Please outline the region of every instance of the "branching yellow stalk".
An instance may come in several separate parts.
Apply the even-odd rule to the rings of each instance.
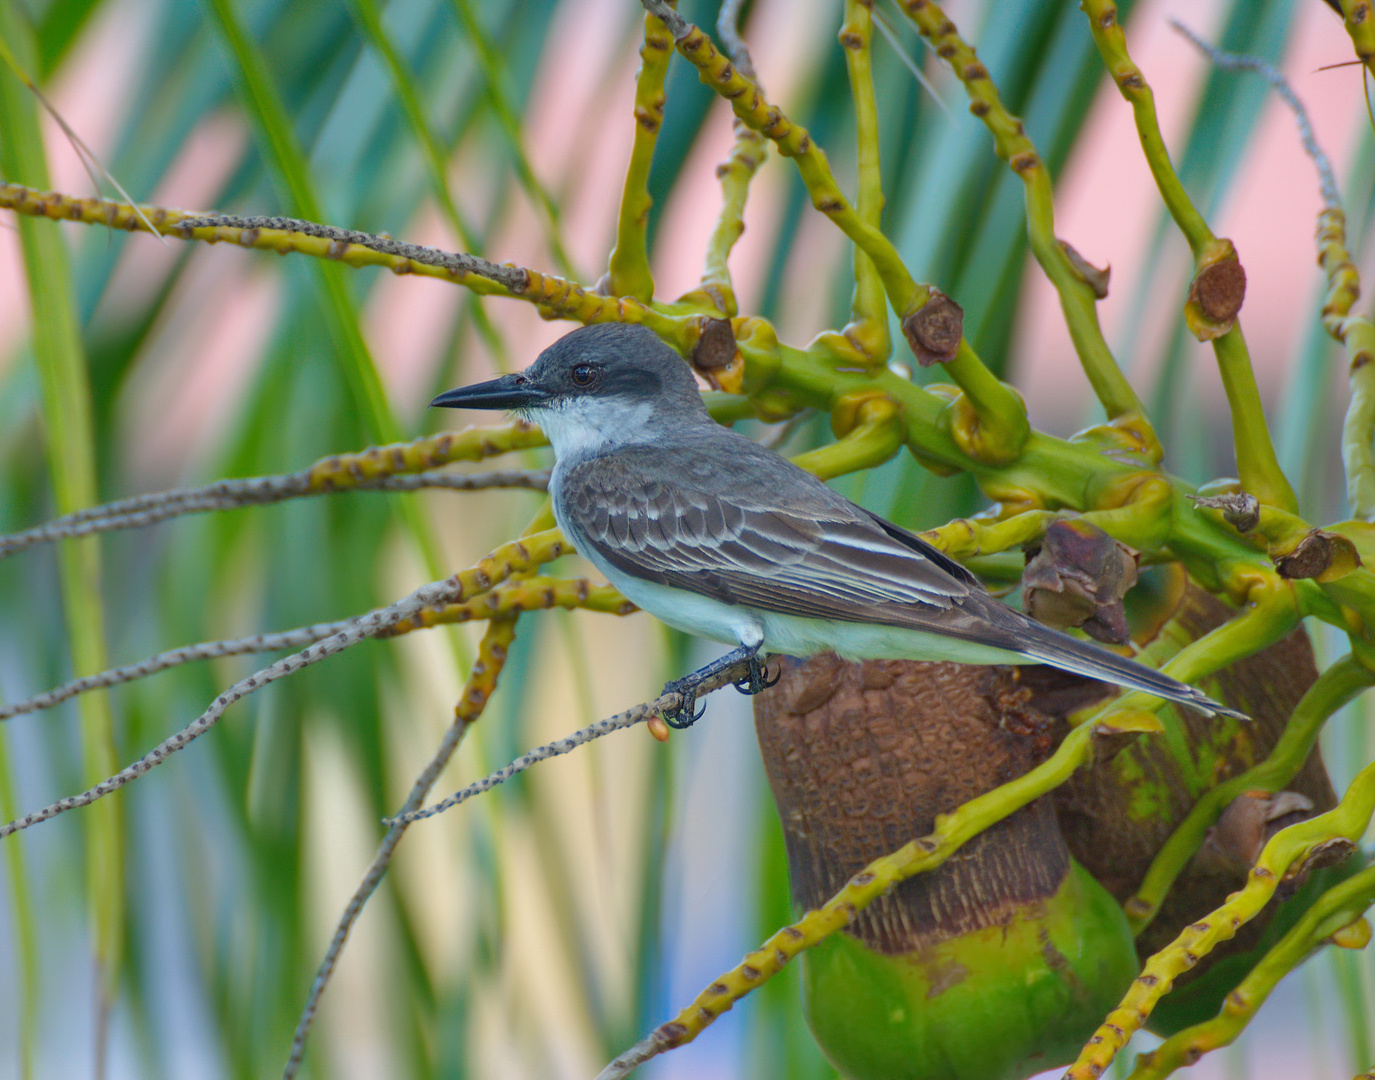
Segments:
[[[134,231],[148,231],[141,218],[145,216],[166,235],[214,243],[223,241],[280,254],[298,253],[355,267],[382,266],[399,275],[412,274],[450,280],[479,294],[509,296],[535,304],[550,316],[583,322],[616,321],[645,324],[672,343],[685,339],[687,317],[669,315],[629,299],[596,295],[577,282],[508,264],[497,265],[479,257],[407,244],[361,233],[284,218],[247,219],[144,206],[139,215],[129,206],[100,199],[83,199],[57,193],[36,191],[16,184],[0,183],[0,209],[11,209],[23,214]],[[178,224],[184,221],[205,222],[194,227]]]
[[[893,306],[903,316],[918,310],[929,296],[929,288],[914,281],[891,242],[876,228],[863,220],[839,188],[824,152],[811,138],[806,129],[788,119],[778,107],[768,103],[756,84],[716,48],[704,32],[658,0],[646,0],[645,5],[665,22],[673,36],[677,50],[697,68],[702,82],[730,103],[736,117],[774,143],[781,155],[794,160],[815,208],[827,216],[874,261]]]
[[[644,39],[640,52],[642,64],[637,76],[634,104],[635,133],[621,198],[615,245],[609,260],[609,292],[648,304],[654,295],[654,284],[648,260],[647,230],[652,201],[648,191],[648,178],[665,108],[664,82],[673,50],[672,38],[662,20],[647,12],[644,17]]]
[[[858,189],[856,198],[858,216],[873,229],[880,230],[884,200],[882,187],[878,118],[871,62],[872,25],[871,0],[845,0],[845,19],[839,37],[845,56],[856,120]],[[872,259],[857,246],[854,252],[855,287],[851,322],[843,332],[865,356],[876,362],[886,361],[891,352],[886,301],[882,283]]]
[[[1232,1044],[1258,1012],[1281,979],[1300,964],[1314,950],[1322,946],[1333,934],[1353,925],[1375,902],[1375,868],[1368,869],[1325,892],[1282,939],[1266,954],[1227,997],[1219,1016],[1176,1033],[1154,1051],[1141,1054],[1128,1080],[1162,1080],[1181,1067],[1194,1064],[1207,1052]],[[1368,927],[1362,936],[1368,937]]]
[[[1118,1008],[1109,1015],[1065,1075],[1065,1080],[1098,1080],[1134,1033],[1145,1024],[1158,1001],[1170,990],[1175,979],[1194,965],[1263,909],[1286,874],[1320,850],[1336,842],[1357,843],[1368,827],[1375,805],[1375,764],[1370,764],[1359,773],[1336,809],[1285,829],[1272,838],[1250,872],[1245,887],[1208,916],[1186,928],[1174,942],[1149,959]]]
[[[500,619],[513,614],[558,608],[579,609],[622,616],[639,610],[610,585],[592,583],[586,579],[560,579],[544,577],[528,577],[499,586],[475,600],[428,609],[398,623],[380,636],[393,637],[440,625],[463,623],[476,620]]]
[[[680,53],[697,67],[701,81],[729,102],[737,118],[773,142],[781,155],[793,160],[816,209],[829,218],[871,260],[893,308],[903,320],[916,316],[932,298],[950,303],[927,286],[916,283],[895,248],[878,228],[864,220],[843,194],[823,152],[804,128],[791,121],[777,106],[769,104],[755,83],[715,47],[706,34],[659,0],[641,0],[668,25]],[[1020,449],[1029,431],[1023,404],[1013,390],[993,377],[961,336],[957,325],[947,328],[951,356],[958,345],[961,365],[950,373],[965,390],[986,431],[987,443],[998,447],[997,460],[1010,460]]]
[[[1212,341],[1230,408],[1238,470],[1243,487],[1261,501],[1292,512],[1298,510],[1294,491],[1280,468],[1269,433],[1245,342],[1235,316],[1244,294],[1244,278],[1231,241],[1215,237],[1187,195],[1173,167],[1159,127],[1152,89],[1128,53],[1114,0],[1080,0],[1098,50],[1115,84],[1133,109],[1139,140],[1163,201],[1188,242],[1195,261],[1195,277],[1185,315],[1197,337]]]
[[[1024,183],[1029,241],[1036,258],[1057,292],[1076,352],[1092,388],[1111,420],[1132,415],[1144,418],[1143,406],[1109,349],[1098,321],[1095,289],[1054,234],[1053,191],[1049,171],[1018,118],[1008,112],[986,68],[939,6],[928,0],[901,0],[901,8],[965,87],[970,100],[970,111],[984,123],[994,140],[995,151]],[[1163,453],[1151,435],[1154,460],[1159,461]]]
[[[1139,934],[1154,918],[1169,890],[1204,840],[1207,831],[1234,799],[1251,790],[1273,793],[1281,790],[1297,773],[1307,759],[1327,719],[1375,682],[1375,674],[1349,655],[1326,668],[1297,705],[1281,737],[1266,760],[1206,792],[1159,850],[1135,895],[1123,905],[1134,932]]]

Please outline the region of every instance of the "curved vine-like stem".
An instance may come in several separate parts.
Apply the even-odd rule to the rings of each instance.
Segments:
[[[1132,108],[1141,146],[1164,203],[1189,244],[1195,260],[1195,278],[1184,314],[1196,336],[1212,342],[1231,413],[1237,464],[1243,488],[1263,502],[1295,513],[1298,500],[1277,461],[1249,356],[1236,316],[1244,295],[1245,277],[1230,240],[1216,238],[1188,196],[1173,167],[1159,127],[1153,93],[1142,72],[1130,58],[1114,0],[1080,0],[1096,44],[1111,77]]]
[[[1364,833],[1375,810],[1375,764],[1368,765],[1358,774],[1338,806],[1329,812],[1282,830],[1266,844],[1243,889],[1231,895],[1225,903],[1201,920],[1185,928],[1176,940],[1149,959],[1117,1009],[1112,1011],[1065,1074],[1065,1080],[1097,1080],[1136,1031],[1145,1024],[1158,1001],[1169,991],[1177,977],[1195,965],[1219,944],[1231,938],[1242,925],[1255,917],[1267,904],[1286,874],[1332,843],[1354,845]]]
[[[965,392],[985,431],[984,442],[991,456],[1004,461],[1017,457],[1029,433],[1024,404],[1014,390],[993,376],[961,335],[962,315],[952,301],[913,279],[892,242],[858,213],[840,189],[824,153],[803,127],[790,120],[778,107],[768,102],[755,83],[722,54],[700,28],[686,21],[663,0],[641,0],[644,7],[666,22],[680,53],[697,67],[701,81],[729,102],[737,118],[772,141],[781,155],[794,161],[815,208],[831,220],[871,261],[892,306],[911,331],[910,340],[921,359],[926,348],[934,359],[945,361],[950,375]],[[924,309],[933,318],[932,335],[925,339],[917,330]],[[870,363],[865,353],[856,351],[854,361]]]
[[[1139,1055],[1128,1080],[1162,1080],[1181,1067],[1193,1065],[1208,1052],[1231,1044],[1247,1027],[1281,979],[1330,938],[1359,920],[1375,901],[1375,868],[1366,869],[1324,893],[1227,996],[1221,1013],[1212,1019],[1189,1027],[1170,1037],[1158,1049]],[[1368,939],[1368,929],[1362,936]]]
[[[652,200],[648,190],[648,180],[665,106],[664,84],[673,48],[672,38],[663,22],[650,12],[644,15],[644,40],[640,50],[642,65],[637,75],[634,103],[635,133],[625,177],[618,216],[615,245],[609,258],[608,289],[613,294],[631,297],[647,305],[654,295],[654,284],[648,260],[647,229]]]
[[[884,199],[882,183],[877,103],[873,81],[871,48],[873,31],[872,0],[845,0],[845,20],[838,37],[844,50],[855,114],[858,187],[855,206],[861,219],[876,230],[880,229]],[[885,361],[891,352],[886,301],[882,282],[871,258],[856,245],[854,253],[855,286],[850,324],[842,332],[872,361]]]
[[[1209,790],[1202,796],[1156,854],[1136,893],[1123,905],[1134,932],[1139,934],[1154,918],[1173,883],[1185,869],[1210,828],[1234,799],[1251,790],[1277,792],[1296,775],[1307,759],[1327,719],[1375,682],[1375,674],[1350,654],[1327,667],[1298,703],[1280,738],[1266,760]]]
[[[1057,292],[1070,335],[1086,376],[1110,420],[1134,415],[1144,425],[1144,406],[1122,372],[1104,338],[1096,311],[1097,291],[1071,253],[1055,236],[1053,194],[1049,169],[1024,130],[1021,120],[1007,110],[993,81],[972,47],[960,37],[956,26],[933,0],[900,0],[904,12],[965,87],[970,100],[970,111],[984,123],[994,140],[995,151],[1021,180],[1024,187],[1030,248]],[[1151,432],[1152,455],[1157,462],[1163,453]]]

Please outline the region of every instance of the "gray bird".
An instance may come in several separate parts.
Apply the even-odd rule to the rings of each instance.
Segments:
[[[1044,663],[1079,675],[1142,691],[1203,711],[1246,719],[1198,690],[1103,648],[1044,626],[993,598],[971,572],[918,537],[855,505],[803,469],[711,419],[685,362],[645,327],[610,323],[580,327],[554,343],[526,371],[441,394],[434,407],[507,409],[541,426],[557,455],[550,485],[554,514],[565,535],[629,600],[679,630],[738,646],[726,657],[666,687],[683,695],[684,705],[669,721],[680,727],[692,723],[696,689],[705,678],[748,660],[750,676],[739,688],[752,694],[769,685],[758,657],[763,652],[808,656],[831,650],[846,659],[916,659],[981,664]]]

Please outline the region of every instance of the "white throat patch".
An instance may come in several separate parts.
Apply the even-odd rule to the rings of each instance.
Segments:
[[[528,418],[541,427],[559,459],[596,454],[608,449],[650,440],[649,421],[654,411],[654,403],[647,401],[632,403],[623,398],[568,398],[527,412]]]

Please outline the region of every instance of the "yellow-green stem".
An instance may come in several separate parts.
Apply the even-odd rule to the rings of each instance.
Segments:
[[[1217,239],[1190,200],[1172,164],[1159,127],[1152,89],[1128,53],[1114,0],[1081,0],[1094,40],[1112,79],[1132,108],[1140,144],[1163,201],[1189,245],[1195,261],[1196,274],[1219,261],[1235,255],[1230,241]],[[1291,485],[1280,469],[1263,413],[1253,371],[1239,323],[1212,339],[1231,414],[1238,471],[1245,489],[1261,501],[1296,513],[1297,501]]]
[[[1296,495],[1279,465],[1241,328],[1239,323],[1212,343],[1230,408],[1238,475],[1244,490],[1254,495],[1262,502],[1296,514],[1298,507]]]
[[[1094,289],[1055,237],[1053,192],[1049,170],[1024,130],[1021,120],[1007,110],[989,73],[943,10],[931,0],[901,0],[901,8],[965,87],[970,101],[970,111],[984,123],[994,140],[995,151],[1023,182],[1027,213],[1028,237],[1033,253],[1057,291],[1074,347],[1089,381],[1110,420],[1134,414],[1144,420],[1144,408],[1109,349],[1098,321]],[[1152,433],[1150,439],[1156,462],[1163,455]]]
[[[845,0],[845,19],[839,37],[845,56],[855,113],[857,148],[857,211],[861,220],[875,229],[880,229],[884,200],[882,185],[877,107],[871,67],[872,15],[869,4],[861,0]],[[855,286],[851,321],[844,332],[865,356],[876,362],[886,361],[891,352],[885,295],[878,271],[870,257],[856,245],[854,253]]]
[[[1300,919],[1227,996],[1221,1013],[1211,1020],[1189,1027],[1169,1038],[1156,1050],[1140,1055],[1128,1080],[1162,1080],[1181,1067],[1196,1063],[1205,1053],[1231,1044],[1240,1035],[1280,981],[1332,935],[1361,917],[1375,902],[1375,868],[1368,868],[1327,891],[1313,903]]]
[[[648,260],[647,231],[652,199],[648,191],[648,180],[665,106],[664,82],[673,50],[673,39],[662,21],[650,13],[644,15],[644,39],[640,51],[642,63],[637,75],[634,102],[635,134],[621,197],[615,244],[609,260],[609,292],[648,304],[654,295],[654,284]]]
[[[1266,760],[1205,793],[1156,854],[1137,892],[1123,905],[1134,933],[1139,934],[1154,918],[1173,883],[1187,866],[1213,824],[1234,799],[1250,790],[1277,792],[1296,775],[1307,759],[1327,719],[1375,682],[1375,674],[1349,654],[1326,669],[1298,703],[1281,737]]]
[[[791,461],[824,480],[879,466],[890,459],[902,448],[905,434],[895,407],[886,402],[887,408],[875,410],[850,432],[836,442],[794,457]]]
[[[1157,1002],[1171,989],[1173,982],[1221,943],[1229,939],[1265,907],[1290,868],[1301,864],[1314,852],[1335,840],[1358,842],[1368,826],[1375,806],[1375,762],[1359,772],[1336,809],[1281,831],[1267,843],[1242,890],[1232,894],[1222,906],[1186,928],[1175,941],[1150,958],[1117,1009],[1113,1010],[1082,1050],[1074,1065],[1065,1073],[1065,1080],[1098,1080],[1133,1034],[1147,1022]]]
[[[701,82],[729,101],[737,118],[775,143],[780,154],[794,161],[815,208],[834,222],[871,261],[894,310],[902,318],[915,314],[932,297],[931,287],[916,283],[893,245],[877,227],[864,220],[841,192],[824,153],[804,128],[788,119],[777,106],[769,104],[755,83],[719,52],[702,30],[676,16],[671,26],[678,50],[698,69]],[[994,378],[963,339],[959,348],[965,359],[961,374],[967,377],[974,368],[980,370],[978,393],[969,395],[990,444],[1019,448],[1025,437],[1024,406],[1012,389]],[[1023,414],[1022,423],[1009,432],[1004,429],[1005,417]],[[1005,451],[999,454],[1000,463],[1008,457]]]

